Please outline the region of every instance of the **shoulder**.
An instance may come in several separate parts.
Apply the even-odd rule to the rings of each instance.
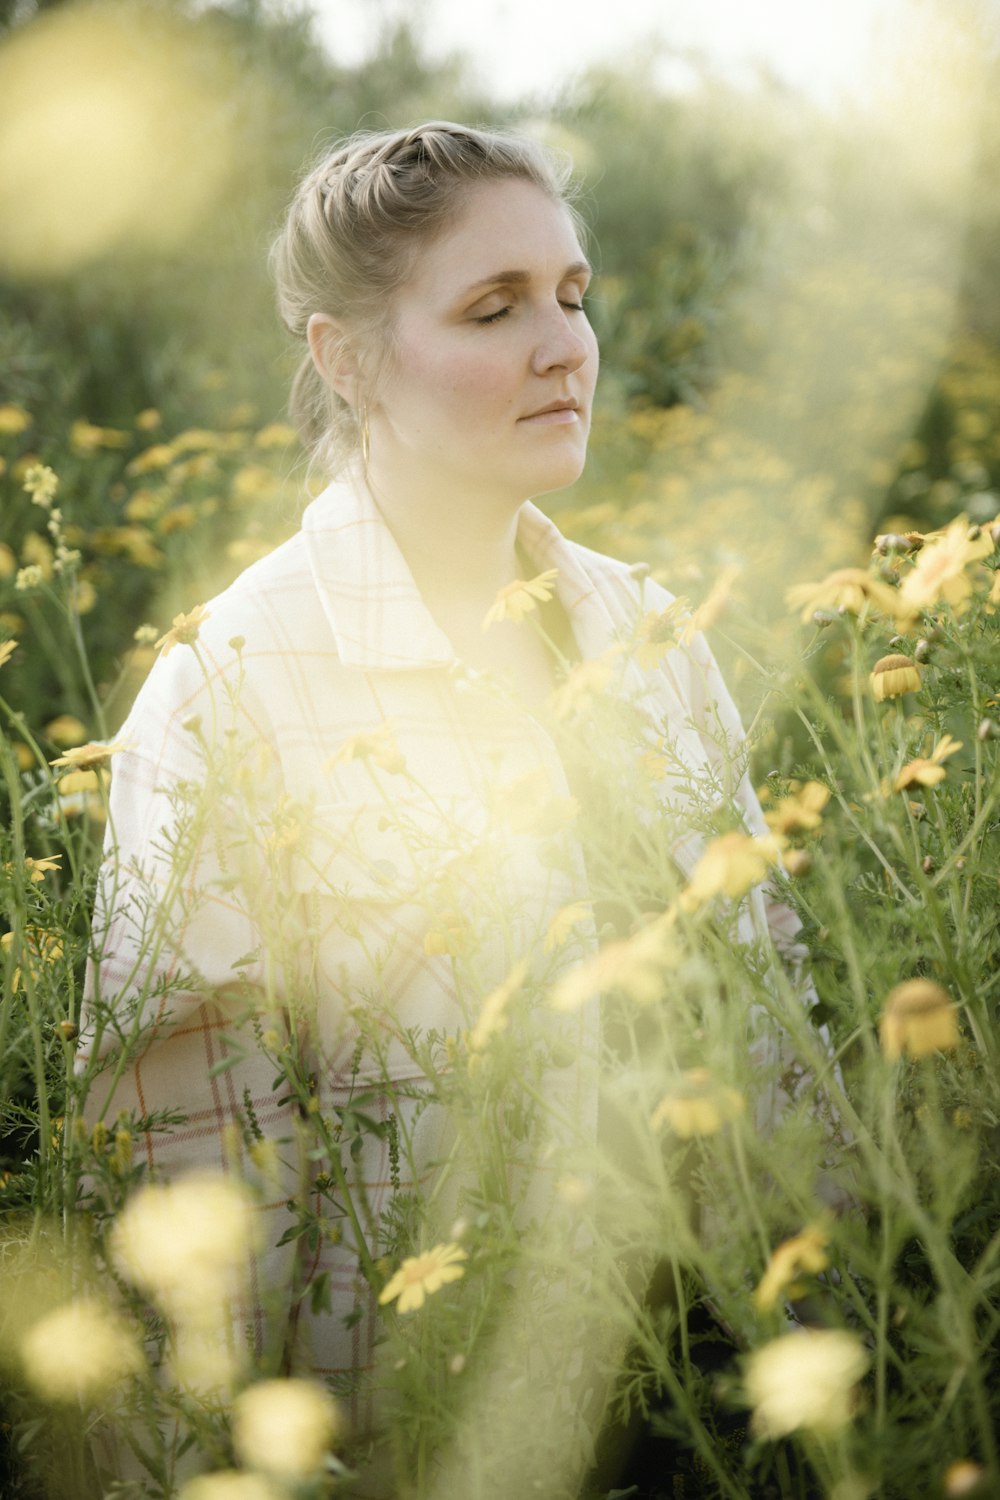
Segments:
[[[315,628],[313,597],[300,532],[250,566],[219,594],[178,614],[165,632],[161,649],[131,708],[122,733],[141,746],[184,744],[184,725],[204,712],[239,699],[241,716],[252,715],[258,726],[266,723],[269,683],[281,669],[281,663]]]

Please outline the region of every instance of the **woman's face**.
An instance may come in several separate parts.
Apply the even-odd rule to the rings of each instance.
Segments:
[[[576,480],[584,464],[598,364],[597,342],[581,304],[591,274],[567,210],[531,182],[513,179],[470,188],[456,220],[418,255],[412,275],[395,296],[391,351],[368,413],[370,432],[370,476],[375,486],[428,485],[477,502],[491,496],[508,504],[564,486]]]

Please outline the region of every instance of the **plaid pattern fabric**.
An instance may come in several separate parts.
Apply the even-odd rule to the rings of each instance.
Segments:
[[[251,992],[274,997],[273,1033],[295,1024],[297,1002],[307,990],[316,997],[315,1108],[326,1112],[368,1088],[367,1113],[401,1119],[414,1138],[399,1167],[400,1186],[422,1176],[446,1146],[447,1121],[416,1107],[421,1079],[408,1032],[471,1026],[483,998],[533,946],[558,908],[588,895],[582,858],[568,834],[562,865],[540,858],[538,840],[511,829],[483,855],[484,809],[494,788],[541,774],[556,799],[570,794],[561,760],[544,728],[464,670],[426,608],[395,542],[364,486],[334,483],[307,508],[301,530],[210,603],[196,645],[177,645],[158,659],[120,735],[131,747],[114,758],[109,825],[80,1067],[96,1052],[113,1058],[119,1033],[142,1036],[127,1068],[98,1073],[89,1097],[91,1115],[183,1113],[184,1126],[144,1134],[145,1161],[164,1175],[200,1166],[261,1176],[265,1244],[274,1247],[288,1221],[287,1200],[310,1190],[307,1165],[296,1160],[297,1109],[274,1090],[275,1066],[241,1021]],[[375,1312],[347,1236],[341,1244],[273,1248],[257,1256],[245,1318],[256,1344],[304,1337],[313,1369],[333,1376],[365,1369],[374,1361]],[[629,664],[627,687],[671,733],[681,771],[711,768],[741,808],[750,832],[766,832],[759,806],[740,765],[741,724],[711,654],[700,636],[646,674]],[[571,542],[530,502],[520,511],[518,547],[537,571],[557,568],[556,589],[582,659],[596,657],[633,628],[638,612],[664,608],[671,596],[623,565]],[[471,1000],[458,990],[454,961],[425,942],[443,892],[480,934]],[[387,1144],[368,1137],[356,1168],[374,1216],[387,1204],[393,1176]],[[786,946],[795,921],[758,889],[745,906],[746,935],[770,928]],[[558,1084],[571,1115],[593,1122],[595,1090],[583,1067],[564,1070]],[[328,1273],[333,1314],[289,1313],[292,1284]],[[388,733],[407,770],[396,770],[391,755],[336,756],[350,736]],[[582,1057],[595,1054],[596,1006],[559,1022]],[[193,815],[187,792],[206,783],[206,760],[212,764],[210,806]],[[693,835],[675,850],[680,868],[690,871],[702,847]],[[277,1153],[247,1152],[248,1120],[261,1140],[280,1143]],[[683,807],[684,778],[665,781],[662,794]],[[163,924],[152,947],[142,925],[148,907]],[[580,936],[580,957],[595,941],[592,926]],[[185,859],[178,852],[177,824],[184,827]]]

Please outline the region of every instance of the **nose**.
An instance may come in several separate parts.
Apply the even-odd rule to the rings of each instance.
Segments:
[[[571,373],[582,367],[593,350],[593,337],[583,314],[568,311],[558,304],[541,319],[531,360],[533,373],[542,374],[559,367]],[[574,320],[582,323],[589,337],[573,326]]]

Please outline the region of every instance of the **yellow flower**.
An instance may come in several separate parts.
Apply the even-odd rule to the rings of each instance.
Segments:
[[[129,440],[129,433],[116,429],[100,427],[83,420],[77,420],[72,423],[70,434],[71,444],[76,451],[83,454],[90,454],[102,448],[117,449],[125,447]]]
[[[481,1051],[490,1037],[506,1028],[507,1022],[507,1012],[511,1001],[523,985],[527,972],[527,962],[521,958],[513,967],[505,979],[487,996],[482,1005],[479,1017],[469,1037],[469,1049],[474,1052]]]
[[[943,1489],[946,1500],[963,1500],[967,1496],[981,1496],[985,1499],[986,1490],[985,1486],[986,1472],[981,1466],[969,1460],[960,1460],[949,1465],[943,1476]]]
[[[780,858],[782,840],[776,835],[752,837],[735,830],[710,841],[692,873],[689,883],[679,899],[682,910],[693,911],[718,895],[724,895],[734,900],[740,898],[753,886],[760,882]]]
[[[141,645],[153,645],[159,636],[158,628],[148,623],[144,623],[137,627],[133,634],[133,639]]]
[[[514,833],[523,834],[530,833],[543,837],[553,834],[573,822],[579,810],[578,804],[574,798],[556,795],[546,772],[540,767],[495,789],[493,800],[493,811]]]
[[[966,570],[972,564],[991,554],[995,545],[988,531],[970,527],[966,517],[960,516],[951,522],[944,532],[928,540],[918,555],[915,564],[900,586],[900,596],[913,612],[929,608],[943,598],[958,613],[964,612],[972,589],[972,583]]]
[[[939,784],[946,776],[946,771],[941,762],[953,755],[963,748],[963,744],[952,738],[949,734],[945,734],[935,747],[929,758],[918,758],[905,765],[898,774],[894,783],[894,790],[898,792],[917,785],[929,787]]]
[[[662,1099],[650,1118],[650,1128],[656,1130],[666,1125],[680,1138],[685,1139],[718,1133],[724,1124],[739,1117],[744,1109],[744,1100],[737,1091],[716,1081],[707,1069],[697,1068],[686,1071],[680,1078],[672,1091]]]
[[[132,459],[126,467],[125,473],[131,476],[143,474],[153,470],[165,468],[174,461],[176,454],[172,445],[164,444],[154,444]]]
[[[0,435],[16,436],[28,428],[32,420],[28,412],[16,405],[10,404],[0,405]]]
[[[61,818],[85,814],[93,820],[102,821],[106,818],[107,773],[102,769],[70,770],[59,778],[56,815]]]
[[[499,590],[493,603],[483,620],[482,629],[486,630],[495,623],[508,619],[518,623],[529,613],[535,609],[538,602],[546,602],[552,598],[554,581],[558,575],[558,569],[548,569],[530,580],[517,579]]]
[[[63,957],[63,945],[57,937],[36,927],[30,927],[25,930],[19,956],[24,964],[29,979],[34,983],[38,983],[42,976],[43,965],[53,964]],[[13,932],[9,931],[0,938],[0,949],[7,955],[13,954],[15,937]],[[22,972],[20,964],[16,964],[11,975],[11,988],[16,991],[21,988]]]
[[[18,570],[15,581],[15,589],[20,592],[26,592],[39,586],[44,580],[45,576],[43,568],[36,564],[31,564]]]
[[[171,629],[155,643],[157,649],[162,649],[163,655],[167,656],[175,644],[192,645],[198,640],[200,628],[210,616],[203,605],[198,605],[187,614],[180,613],[174,617]]]
[[[460,912],[450,909],[439,912],[435,921],[425,935],[423,945],[425,953],[429,955],[449,954],[453,956],[459,956],[469,951],[472,940],[472,933],[469,924]]]
[[[92,1298],[82,1298],[43,1315],[21,1339],[20,1352],[26,1379],[37,1395],[46,1400],[60,1402],[89,1402],[99,1398],[125,1378],[139,1373],[145,1367],[138,1342],[122,1318]]]
[[[617,653],[617,648],[613,648],[596,658],[582,661],[574,665],[564,680],[552,695],[552,708],[558,719],[565,720],[582,711],[606,690],[612,676],[614,657]]]
[[[328,770],[338,764],[358,760],[371,760],[380,768],[391,774],[402,774],[406,768],[405,759],[398,745],[394,725],[388,719],[373,730],[360,732],[348,738],[324,764],[323,770]]]
[[[773,1252],[764,1274],[754,1293],[754,1303],[761,1310],[771,1310],[782,1295],[793,1297],[801,1295],[802,1288],[796,1282],[801,1273],[813,1275],[825,1269],[829,1263],[825,1251],[830,1236],[821,1225],[811,1225],[800,1233],[782,1242]]]
[[[870,680],[874,697],[878,702],[910,692],[920,691],[921,683],[921,676],[919,668],[909,657],[899,654],[892,654],[879,659],[875,664],[870,675]]]
[[[587,901],[575,901],[560,908],[553,916],[548,925],[544,941],[544,952],[551,952],[563,946],[573,930],[591,917],[592,905]]]
[[[285,423],[275,422],[266,425],[255,434],[254,441],[254,446],[265,449],[287,446],[298,441],[298,436],[294,428]]]
[[[379,1295],[379,1304],[384,1305],[398,1298],[398,1312],[405,1313],[419,1309],[424,1304],[426,1297],[438,1291],[443,1285],[460,1279],[464,1274],[464,1263],[468,1254],[454,1242],[438,1244],[430,1250],[414,1257],[406,1258]]]
[[[822,811],[830,798],[830,789],[822,783],[811,781],[795,789],[791,795],[780,800],[773,809],[765,812],[765,819],[774,834],[783,835],[798,829],[810,830],[820,826]]]
[[[137,414],[135,421],[135,425],[139,430],[146,431],[153,430],[161,424],[161,417],[159,411],[153,408],[147,408]]]
[[[935,982],[924,978],[915,978],[897,985],[889,993],[880,1026],[880,1036],[884,1053],[891,1060],[897,1060],[904,1052],[915,1059],[936,1051],[952,1049],[958,1045],[960,1038],[955,1007],[947,990]]]
[[[686,599],[680,598],[674,600],[660,612],[652,611],[646,614],[639,623],[633,655],[637,663],[645,669],[658,667],[668,652],[679,643],[684,625],[689,619],[689,607]]]
[[[43,732],[48,739],[61,746],[65,747],[81,740],[86,733],[86,727],[83,722],[73,715],[67,714],[62,714],[50,721],[45,727]]]
[[[62,855],[50,857],[44,857],[37,859],[30,857],[25,857],[25,865],[28,871],[30,882],[39,883],[44,879],[44,874],[51,871],[59,871]]]
[[[733,584],[743,570],[740,565],[730,564],[723,567],[705,599],[698,605],[683,632],[681,639],[683,644],[689,644],[696,634],[710,629],[726,611],[733,596]]]
[[[45,509],[49,509],[58,489],[59,481],[57,476],[51,468],[42,464],[34,464],[25,471],[23,478],[23,488],[30,496],[33,502]]]
[[[341,1430],[340,1414],[333,1398],[319,1383],[299,1378],[265,1380],[247,1388],[234,1400],[232,1412],[233,1445],[238,1458],[249,1467],[292,1483],[307,1480],[322,1469],[325,1459]]]
[[[17,571],[17,559],[9,545],[5,543],[0,543],[0,579],[8,579],[14,577]]]
[[[97,593],[92,583],[87,578],[77,578],[74,583],[71,601],[72,608],[78,616],[89,613],[95,606],[97,602]]]
[[[617,989],[639,1005],[652,1004],[663,995],[665,975],[674,965],[678,957],[673,927],[676,914],[669,912],[649,923],[628,938],[606,944],[592,956],[560,977],[552,989],[549,1003],[554,1010],[565,1013],[575,1010],[600,993]]]
[[[47,538],[35,532],[28,532],[21,545],[21,559],[27,566],[21,570],[22,574],[35,570],[42,576],[34,582],[51,580],[53,574],[54,552]],[[20,578],[16,586],[20,587]]]
[[[19,643],[16,639],[10,639],[0,645],[0,668],[11,658]]]
[[[872,607],[891,617],[903,617],[908,613],[901,608],[899,595],[891,586],[873,577],[865,570],[855,567],[837,569],[821,581],[800,584],[787,589],[785,598],[789,608],[801,610],[800,619],[806,624],[815,612],[822,609],[841,609],[860,616],[867,608]]]
[[[802,1428],[833,1433],[850,1422],[854,1403],[854,1387],[866,1371],[869,1360],[859,1339],[845,1330],[807,1329],[778,1338],[751,1356],[745,1380],[748,1399],[754,1409],[753,1428],[761,1436],[774,1439]]]
[[[106,763],[111,757],[130,747],[130,742],[118,740],[110,742],[91,742],[68,749],[63,755],[50,761],[52,767],[65,767],[77,770],[91,770]]]
[[[278,491],[278,481],[273,472],[262,465],[245,465],[234,475],[232,483],[232,495],[237,502],[247,504],[271,498]]]

